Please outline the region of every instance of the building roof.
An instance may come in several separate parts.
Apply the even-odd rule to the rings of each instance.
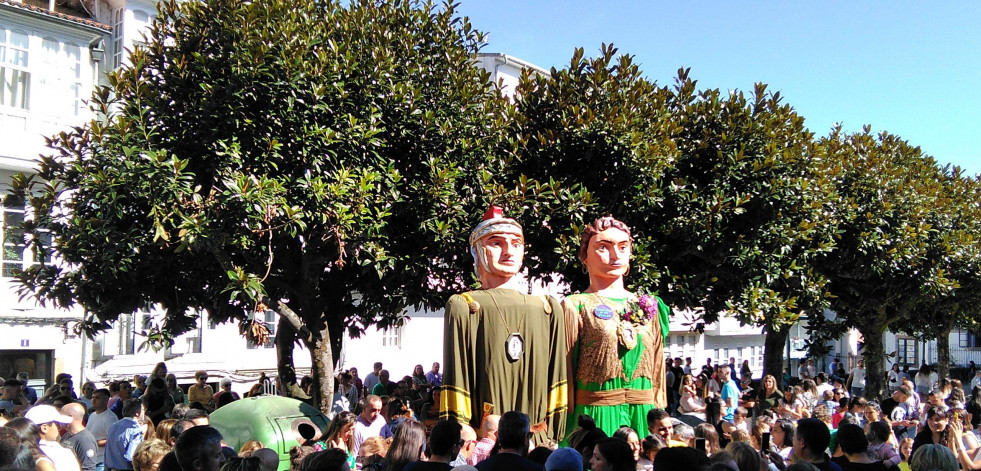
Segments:
[[[63,20],[98,29],[107,32],[112,32],[112,26],[104,24],[94,20],[80,16],[56,10],[52,11],[39,6],[27,3],[23,3],[12,0],[0,0],[0,7],[10,7],[27,12],[43,15],[54,19]],[[67,11],[75,11],[73,10],[64,10]]]

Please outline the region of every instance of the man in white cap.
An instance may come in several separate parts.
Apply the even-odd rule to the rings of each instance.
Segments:
[[[39,448],[52,462],[56,471],[80,471],[79,462],[71,450],[62,446],[59,442],[61,427],[68,425],[72,422],[72,418],[62,414],[54,407],[49,405],[37,405],[28,410],[24,417],[38,426],[41,434],[39,442]]]
[[[471,233],[469,243],[481,289],[452,296],[445,309],[443,388],[441,394],[440,419],[453,419],[479,428],[484,416],[518,410],[531,416],[536,444],[551,440],[560,441],[564,431],[566,408],[566,348],[563,311],[558,301],[548,296],[533,296],[522,293],[517,275],[522,267],[524,251],[523,229],[515,220],[503,217],[502,208],[492,207],[484,215],[483,220]]]

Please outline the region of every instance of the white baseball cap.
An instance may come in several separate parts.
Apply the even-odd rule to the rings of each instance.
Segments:
[[[24,416],[25,418],[38,425],[54,422],[65,424],[70,424],[73,419],[69,416],[61,414],[54,406],[48,405],[37,405],[28,410]]]

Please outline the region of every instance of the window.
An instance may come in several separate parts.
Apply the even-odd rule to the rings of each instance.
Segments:
[[[897,338],[897,363],[905,365],[917,365],[917,357],[916,340],[909,338],[901,338]]]
[[[123,49],[123,21],[125,10],[123,7],[112,11],[112,24],[113,28],[111,38],[113,50],[113,55],[112,66],[114,70],[120,67],[122,63]]]
[[[392,326],[385,329],[382,333],[382,346],[395,347],[401,348],[400,347],[401,327],[397,326]]]
[[[974,333],[968,330],[964,329],[958,329],[958,337],[959,347],[964,348],[981,348],[981,339]]]
[[[134,354],[135,350],[135,327],[136,327],[133,314],[123,314],[118,318],[119,334],[119,349],[118,353],[122,355]]]
[[[3,217],[0,226],[2,230],[3,249],[0,253],[0,276],[5,277],[14,277],[24,268],[34,263],[48,263],[50,259],[51,236],[49,232],[41,231],[30,247],[25,242],[24,233],[21,227],[25,219],[26,211],[25,199],[8,195],[2,198]],[[35,243],[43,247],[43,251],[35,251],[32,246]]]
[[[0,106],[26,110],[30,110],[30,91],[31,75],[29,69],[29,39],[27,34],[20,32],[0,28]]]
[[[203,323],[204,324],[203,318],[203,314],[198,316],[196,323],[196,335],[192,337],[187,337],[188,347],[187,353],[201,353],[202,351]]]
[[[254,314],[255,317],[262,317],[256,321],[261,321],[269,331],[268,341],[263,345],[261,347],[266,348],[275,348],[275,343],[274,341],[276,330],[277,317],[275,311],[267,310],[260,314]],[[247,348],[251,349],[255,349],[261,346],[251,340],[247,340]]]
[[[25,208],[25,203],[23,199],[8,195],[3,200],[3,244],[1,273],[3,277],[13,277],[24,268],[25,245],[23,230],[20,228],[24,220]]]

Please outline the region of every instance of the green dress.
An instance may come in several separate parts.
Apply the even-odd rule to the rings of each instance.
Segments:
[[[534,430],[541,429],[536,433],[535,443],[543,443],[548,440],[560,441],[565,430],[567,399],[567,375],[565,325],[561,304],[553,297],[525,295],[515,290],[501,288],[474,291],[452,296],[447,304],[444,320],[444,366],[443,389],[440,396],[440,418],[466,422],[478,430],[484,415],[518,411],[528,414]],[[509,356],[508,347],[514,348],[523,346],[523,353]],[[519,334],[522,341],[509,344],[513,334]]]
[[[658,314],[646,322],[632,327],[637,344],[627,349],[630,343],[621,341],[623,331],[632,324],[621,321],[621,316],[630,302],[637,300],[635,294],[625,298],[604,297],[580,292],[564,299],[568,338],[571,344],[571,368],[570,379],[575,381],[575,391],[570,393],[570,399],[575,404],[574,413],[569,414],[568,431],[577,427],[577,419],[580,414],[587,414],[594,419],[598,427],[610,437],[621,425],[628,425],[642,435],[647,431],[647,414],[650,409],[667,406],[663,350],[669,308],[656,296]]]

